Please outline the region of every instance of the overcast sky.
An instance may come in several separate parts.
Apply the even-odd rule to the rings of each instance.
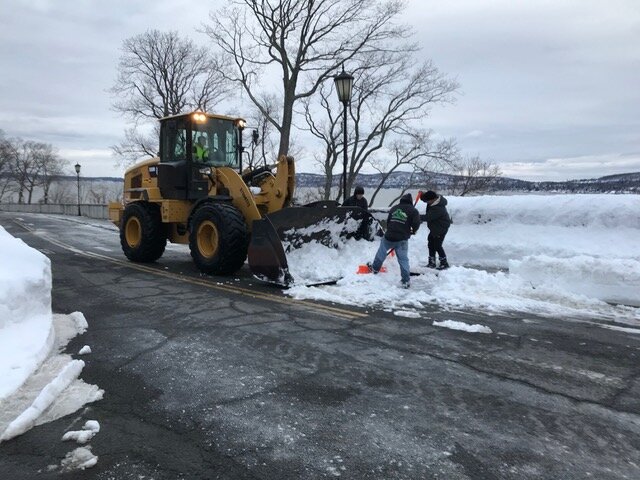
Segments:
[[[527,179],[559,180],[592,177],[640,170],[640,0],[493,0],[410,0],[405,19],[414,29],[425,56],[462,85],[456,104],[434,110],[424,124],[445,137],[455,136],[465,153],[499,163],[505,176]],[[71,164],[81,163],[83,176],[121,176],[123,171],[110,154],[109,146],[118,143],[125,127],[125,121],[110,109],[113,99],[107,91],[113,84],[122,40],[149,29],[175,30],[205,45],[208,39],[197,30],[220,2],[189,0],[116,0],[105,1],[1,0],[0,15],[0,128],[8,135],[52,143]],[[302,160],[299,170],[311,172],[311,164]]]

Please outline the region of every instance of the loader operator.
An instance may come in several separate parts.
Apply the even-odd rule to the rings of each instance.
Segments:
[[[206,140],[203,135],[199,135],[196,143],[194,147],[197,160],[203,162],[207,160],[209,155],[208,149],[206,146]]]

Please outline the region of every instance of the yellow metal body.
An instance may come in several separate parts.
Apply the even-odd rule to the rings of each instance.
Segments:
[[[293,157],[281,156],[278,160],[276,174],[266,173],[261,175],[258,181],[259,192],[253,193],[237,171],[228,167],[214,168],[210,177],[202,173],[202,179],[208,181],[208,194],[211,198],[221,192],[230,195],[232,204],[242,213],[249,232],[253,221],[261,218],[265,215],[279,210],[289,205],[293,197],[295,186],[295,170]],[[122,203],[115,202],[109,203],[109,219],[120,228],[124,209],[127,204],[138,201],[144,201],[159,204],[161,209],[162,222],[167,224],[168,239],[173,243],[189,243],[188,222],[196,202],[188,200],[163,199],[158,184],[157,173],[160,160],[156,157],[141,162],[128,169],[124,176],[124,197]],[[217,232],[203,232],[202,237],[215,237]],[[206,251],[206,245],[202,245],[202,250]]]

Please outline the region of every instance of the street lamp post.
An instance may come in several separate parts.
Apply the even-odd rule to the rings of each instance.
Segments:
[[[78,216],[81,216],[80,203],[80,185],[79,178],[81,166],[78,162],[75,166],[75,170],[77,175],[77,200]]]
[[[345,203],[348,197],[347,184],[347,131],[346,127],[347,123],[347,107],[351,101],[352,89],[354,77],[344,71],[344,66],[342,72],[334,78],[335,85],[339,100],[343,105],[343,189],[344,199],[343,204]]]

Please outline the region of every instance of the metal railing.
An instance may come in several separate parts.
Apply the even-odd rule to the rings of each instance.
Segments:
[[[0,203],[0,211],[50,214],[55,214],[77,216],[78,208],[78,204],[29,204],[7,203]],[[92,204],[80,204],[81,216],[98,219],[109,219],[108,212],[108,205]],[[370,213],[379,221],[384,225],[388,214],[388,208],[383,209],[369,209]]]
[[[27,213],[58,214],[74,216],[78,216],[78,204],[29,204],[7,203],[0,203],[0,211]],[[98,219],[108,219],[108,206],[97,204],[80,204],[80,210],[81,216]]]

